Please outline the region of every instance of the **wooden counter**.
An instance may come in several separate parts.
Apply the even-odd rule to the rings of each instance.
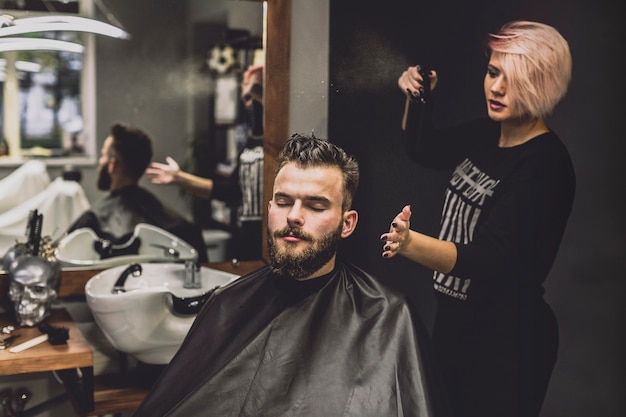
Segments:
[[[84,416],[94,408],[94,390],[93,357],[92,349],[74,323],[65,309],[51,309],[51,315],[46,319],[46,323],[55,326],[66,327],[69,331],[69,338],[66,344],[52,345],[47,341],[17,353],[11,353],[8,349],[0,350],[0,375],[10,375],[50,371],[56,371],[58,376],[62,381],[76,411],[80,416]],[[13,333],[21,336],[12,344],[15,346],[42,334],[37,327],[24,327],[16,329]],[[9,314],[3,312],[0,316],[0,325],[12,325],[18,327]]]
[[[73,368],[91,367],[93,363],[93,357],[91,348],[79,330],[75,325],[65,309],[52,309],[50,317],[45,322],[54,326],[61,326],[69,329],[69,337],[67,344],[55,345],[45,342],[18,353],[11,353],[8,349],[0,350],[0,375],[8,375]],[[42,334],[37,327],[25,327],[16,329],[13,333],[21,336],[14,341],[12,347]],[[11,324],[17,327],[16,323],[12,321],[8,314],[0,314],[0,326]]]

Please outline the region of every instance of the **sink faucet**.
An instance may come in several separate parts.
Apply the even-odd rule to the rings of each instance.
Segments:
[[[201,288],[201,275],[200,264],[193,260],[186,260],[185,263],[185,278],[183,287],[187,289],[194,289]]]
[[[137,263],[133,263],[126,268],[120,275],[115,284],[111,292],[112,294],[116,294],[123,293],[126,291],[124,287],[126,281],[129,275],[131,275],[134,277],[139,277],[142,273],[142,269],[141,265]]]

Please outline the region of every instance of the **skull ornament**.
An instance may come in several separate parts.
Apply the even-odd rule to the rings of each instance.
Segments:
[[[14,306],[16,319],[21,326],[31,327],[40,323],[49,315],[52,303],[56,300],[60,284],[61,268],[59,263],[49,261],[42,257],[29,255],[23,255],[16,258],[9,267],[9,272],[11,277],[9,290],[10,298]]]
[[[23,255],[27,255],[31,253],[31,249],[27,245],[23,243],[17,243],[10,248],[5,254],[3,258],[2,263],[3,270],[8,271],[12,262],[18,257]]]

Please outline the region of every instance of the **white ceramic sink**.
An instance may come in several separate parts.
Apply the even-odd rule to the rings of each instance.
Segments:
[[[149,364],[167,364],[175,354],[187,333],[200,308],[214,289],[238,279],[237,275],[202,266],[199,271],[202,287],[197,289],[184,289],[185,265],[176,263],[144,263],[139,265],[142,271],[140,277],[129,275],[124,284],[124,292],[113,294],[112,290],[119,278],[131,266],[121,265],[104,270],[90,279],[85,286],[86,301],[94,316],[96,322],[116,349],[134,356],[139,361]]]
[[[198,259],[198,253],[191,245],[174,235],[158,227],[149,224],[141,223],[136,226],[132,236],[125,244],[111,245],[111,255],[103,257],[102,253],[103,240],[99,238],[91,228],[83,228],[75,230],[60,240],[55,250],[56,259],[65,267],[82,267],[102,269],[120,265],[126,265],[131,263],[152,262],[172,262]]]

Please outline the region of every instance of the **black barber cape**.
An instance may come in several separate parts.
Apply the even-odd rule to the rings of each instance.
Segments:
[[[339,262],[334,271],[326,276],[302,282],[276,276],[267,266],[253,272],[216,291],[198,315],[181,347],[133,417],[254,416],[351,417],[448,416],[447,405],[428,347],[428,336],[404,297],[353,265]]]

